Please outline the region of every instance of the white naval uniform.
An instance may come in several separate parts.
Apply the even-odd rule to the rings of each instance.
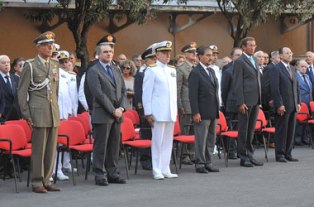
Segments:
[[[218,90],[219,102],[219,106],[222,106],[221,90],[221,84],[222,74],[222,70],[216,65],[209,65],[209,67],[210,67],[214,70],[216,78],[217,78],[218,82]]]
[[[175,68],[170,67],[157,60],[156,65],[152,66],[146,70],[143,83],[143,93],[142,98],[144,111],[145,115],[153,115],[155,121],[154,126],[152,129],[152,155],[153,175],[164,174],[170,173],[170,163],[173,141],[173,132],[177,114],[177,93],[176,72]]]
[[[69,73],[64,70],[65,69],[60,68],[59,77],[59,84],[58,101],[60,117],[60,120],[68,119],[69,114],[72,114],[72,103],[70,93],[70,84]]]
[[[73,116],[77,116],[78,104],[78,96],[77,81],[76,76],[77,76],[75,72],[68,72],[69,79],[70,97],[72,103],[71,114]]]

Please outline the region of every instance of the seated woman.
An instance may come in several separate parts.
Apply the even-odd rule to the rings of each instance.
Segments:
[[[127,100],[126,109],[133,109],[133,105],[134,89],[134,80],[135,80],[133,76],[134,76],[136,72],[136,68],[134,62],[130,60],[125,60],[127,61],[123,61],[121,65],[121,69],[123,77],[125,84],[127,95]]]

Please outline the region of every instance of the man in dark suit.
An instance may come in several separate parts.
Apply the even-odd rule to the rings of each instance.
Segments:
[[[216,132],[217,118],[219,118],[219,105],[218,86],[218,82],[213,69],[209,67],[213,60],[213,51],[208,47],[202,46],[197,49],[198,58],[200,62],[190,73],[188,81],[189,92],[189,96],[192,114],[195,125],[194,129],[195,133],[195,162],[196,172],[198,173],[219,172],[219,169],[212,164],[211,155],[214,148],[216,136]]]
[[[233,87],[237,94],[236,97],[236,104],[238,108],[238,117],[239,121],[238,126],[238,156],[241,158],[240,165],[246,167],[253,167],[253,165],[260,166],[264,164],[253,158],[253,154],[254,150],[252,144],[254,133],[256,120],[259,108],[259,104],[261,103],[261,92],[260,73],[256,61],[253,56],[256,46],[256,40],[252,37],[245,37],[241,42],[241,47],[244,53],[234,62],[233,79]]]
[[[224,108],[224,112],[227,119],[229,128],[233,129],[232,120],[236,120],[238,110],[236,106],[236,93],[233,89],[232,85],[233,67],[234,61],[239,58],[242,54],[242,50],[239,48],[233,48],[231,52],[231,56],[232,62],[229,63],[228,66],[223,69],[221,85],[221,95]],[[236,152],[236,140],[234,139],[229,139],[230,142],[229,147],[230,145],[229,154],[229,159],[237,159]],[[227,142],[225,146],[228,146]]]
[[[295,130],[296,114],[300,108],[300,100],[298,83],[294,67],[290,65],[292,58],[293,53],[291,51],[289,47],[284,47],[279,49],[280,59],[281,57],[281,62],[276,65],[272,73],[271,80],[271,91],[272,97],[274,101],[274,108],[276,113],[275,120],[276,118],[275,147],[276,161],[278,162],[295,161],[299,161],[292,157],[293,137],[294,139]]]
[[[1,119],[0,117],[1,122],[4,122],[8,120],[15,120],[20,119],[20,111],[18,106],[17,97],[17,88],[19,77],[14,74],[10,74],[10,60],[8,56],[6,55],[0,55],[0,85],[0,89],[2,92],[2,96],[3,100],[0,109]]]
[[[312,94],[314,98],[314,87],[313,89],[314,85],[314,53],[312,51],[308,51],[308,53],[307,51],[305,55],[306,57],[306,61],[308,65],[307,72],[308,75],[312,84]]]
[[[111,64],[114,51],[112,44],[104,43],[105,44],[99,43],[96,49],[96,52],[100,60],[90,68],[87,73],[86,79],[88,87],[93,90],[90,90],[93,100],[92,121],[95,139],[93,153],[93,170],[95,174],[95,185],[105,186],[109,183],[119,183],[123,184],[127,182],[119,176],[118,168],[118,164],[120,141],[120,126],[122,119],[122,115],[125,106],[126,94],[124,82],[120,72],[118,68]]]

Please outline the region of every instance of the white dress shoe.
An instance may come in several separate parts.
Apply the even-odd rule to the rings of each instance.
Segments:
[[[51,182],[53,182],[53,177],[50,177],[49,180]]]
[[[61,181],[64,181],[69,180],[69,177],[65,175],[62,173],[57,173],[57,179]]]
[[[179,175],[175,174],[168,172],[170,173],[163,173],[163,176],[166,178],[177,178],[178,176]]]
[[[164,178],[165,177],[161,174],[157,174],[153,176],[155,180],[163,180]]]
[[[62,171],[70,173],[72,172],[72,168],[71,167],[67,167],[62,169],[64,170]],[[73,172],[76,173],[77,172],[77,168],[73,168]]]

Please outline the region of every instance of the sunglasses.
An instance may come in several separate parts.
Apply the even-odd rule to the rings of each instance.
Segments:
[[[128,67],[125,67],[122,69],[126,70],[130,70],[132,68]]]

